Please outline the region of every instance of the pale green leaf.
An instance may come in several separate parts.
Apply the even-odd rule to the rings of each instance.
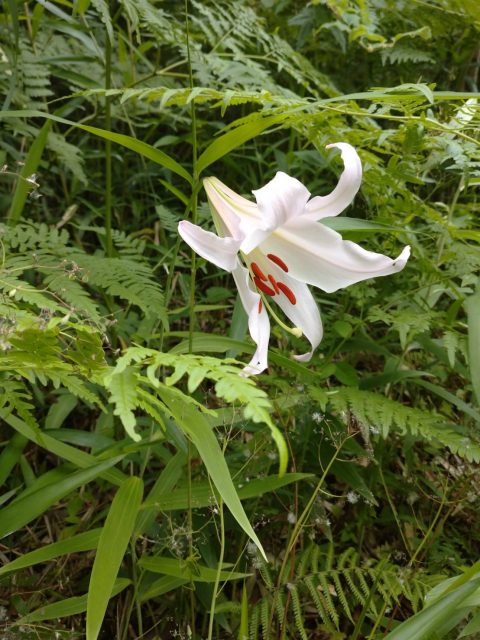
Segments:
[[[99,541],[90,580],[87,601],[87,615],[86,630],[87,640],[96,640],[98,636],[104,618],[110,595],[114,587],[118,572],[133,531],[143,493],[143,481],[137,477],[131,477],[122,484],[114,498],[109,510]]]

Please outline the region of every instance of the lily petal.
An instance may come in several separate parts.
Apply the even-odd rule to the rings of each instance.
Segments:
[[[248,325],[250,334],[253,340],[258,345],[255,353],[250,362],[244,369],[242,373],[246,376],[254,375],[260,373],[268,367],[268,346],[270,335],[270,322],[265,307],[261,303],[261,297],[257,292],[252,290],[250,276],[248,270],[237,261],[237,266],[232,272],[243,305],[248,317]]]
[[[261,218],[261,226],[248,233],[241,245],[241,249],[245,254],[249,253],[268,237],[270,233],[290,219],[295,218],[303,214],[310,195],[308,189],[299,181],[283,172],[277,172],[274,178],[263,187],[252,192],[255,196]]]
[[[252,255],[257,265],[265,272],[272,276],[278,287],[280,282],[280,287],[286,286],[296,302],[292,304],[291,299],[280,290],[272,299],[282,310],[294,326],[300,329],[311,345],[311,350],[304,354],[294,356],[297,361],[308,362],[311,358],[314,351],[323,338],[323,328],[319,308],[306,284],[295,279],[259,252],[255,251]]]
[[[306,221],[304,217],[288,223],[271,235],[259,248],[266,254],[275,254],[288,266],[288,272],[293,278],[316,286],[326,292],[330,293],[354,283],[374,277],[390,275],[403,269],[410,255],[410,247],[406,247],[395,260],[384,255],[368,251],[353,242],[343,240],[340,234],[320,223]]]
[[[228,187],[215,177],[209,177],[203,181],[217,229],[228,231],[225,235],[229,235],[236,239],[243,239],[254,230],[261,226],[261,220],[257,205],[238,194]]]
[[[187,221],[181,221],[178,226],[178,232],[185,242],[197,253],[217,266],[227,271],[233,271],[237,264],[237,255],[240,245],[240,241],[230,237],[221,237]]]
[[[335,216],[342,212],[353,200],[360,187],[362,176],[362,168],[361,161],[354,147],[346,143],[336,143],[327,145],[327,148],[336,148],[340,149],[345,168],[334,190],[329,194],[325,196],[317,196],[311,199],[306,206],[304,217],[311,220],[320,220],[321,218]]]

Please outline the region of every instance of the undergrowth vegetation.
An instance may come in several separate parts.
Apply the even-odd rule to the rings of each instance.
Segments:
[[[480,179],[479,10],[474,0],[313,0],[309,3],[225,0],[175,2],[152,0],[88,0],[19,3],[9,0],[0,8],[0,205],[0,637],[5,640],[100,638],[282,640],[415,640],[480,636],[479,496],[480,478],[480,230],[477,196]],[[176,232],[183,218],[213,229],[202,180],[212,174],[247,198],[280,170],[298,178],[315,195],[331,193],[343,168],[338,153],[325,146],[344,141],[356,147],[363,164],[363,184],[347,214],[321,221],[370,250],[395,257],[407,243],[413,251],[404,270],[387,278],[370,279],[332,294],[314,291],[322,312],[325,336],[309,364],[290,357],[305,350],[305,341],[272,321],[268,372],[247,378],[239,374],[255,350],[232,277],[193,254]]]

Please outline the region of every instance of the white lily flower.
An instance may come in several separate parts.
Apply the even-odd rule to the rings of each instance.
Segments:
[[[180,222],[178,227],[181,237],[198,254],[233,275],[244,307],[247,313],[250,335],[258,347],[244,374],[249,375],[263,371],[268,365],[267,361],[270,324],[266,306],[273,313],[269,303],[274,299],[295,327],[291,332],[298,336],[304,334],[312,346],[309,352],[294,357],[303,363],[309,360],[324,335],[320,313],[307,284],[316,286],[328,293],[372,277],[389,275],[403,269],[410,255],[410,247],[406,247],[396,259],[366,250],[353,242],[343,240],[340,234],[320,222],[321,218],[338,215],[351,203],[361,184],[362,170],[360,158],[352,146],[344,142],[328,145],[340,149],[345,168],[336,187],[329,195],[310,198],[309,190],[296,179],[280,171],[266,186],[254,191],[256,204],[240,196],[214,177],[206,178],[204,183],[218,235],[207,231],[187,221]],[[283,323],[273,314],[284,328]]]

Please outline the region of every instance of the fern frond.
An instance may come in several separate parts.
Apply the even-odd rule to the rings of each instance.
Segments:
[[[357,420],[367,427],[372,427],[379,430],[383,437],[387,437],[391,430],[395,429],[403,434],[408,433],[429,441],[435,441],[446,447],[470,461],[480,462],[480,444],[461,433],[455,431],[453,426],[446,425],[441,416],[429,411],[407,406],[378,394],[371,392],[349,387],[350,388],[338,388],[330,397],[330,402],[336,411],[351,411]]]
[[[22,382],[12,379],[0,380],[0,409],[4,409],[9,413],[14,412],[31,427],[35,428],[39,428],[37,421],[34,415],[35,410],[32,395]]]
[[[61,134],[54,132],[49,132],[47,139],[47,146],[55,153],[62,164],[81,182],[86,186],[89,182],[83,167],[83,156],[81,150],[76,146],[68,142]]]
[[[101,288],[111,295],[120,297],[129,303],[138,306],[148,316],[158,317],[165,325],[167,320],[163,294],[160,285],[153,278],[151,269],[145,264],[129,258],[111,258],[100,256],[91,256],[84,254],[73,254],[76,263],[83,269],[85,274],[84,278],[91,284]]]
[[[296,630],[302,640],[308,640],[308,636],[303,623],[304,613],[301,606],[300,599],[297,587],[295,584],[289,584],[288,586],[291,598],[294,617],[295,622],[296,626]]]

